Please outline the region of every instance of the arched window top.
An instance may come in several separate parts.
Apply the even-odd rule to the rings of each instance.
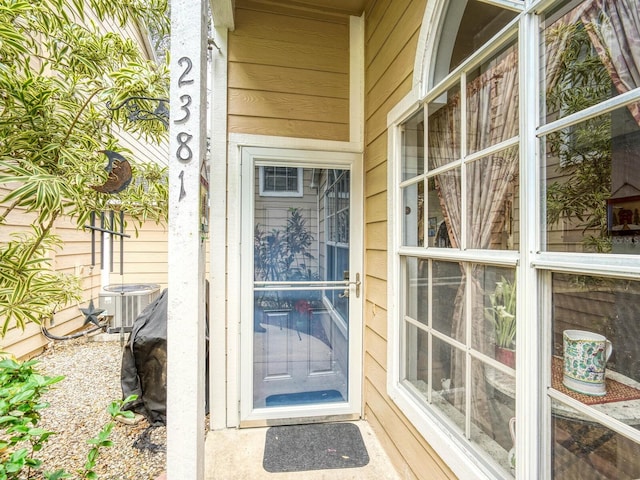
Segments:
[[[414,72],[419,77],[414,79],[422,86],[421,97],[425,93],[476,51],[518,15],[517,11],[479,0],[440,0],[430,3],[425,12],[420,43],[422,54],[418,53]]]

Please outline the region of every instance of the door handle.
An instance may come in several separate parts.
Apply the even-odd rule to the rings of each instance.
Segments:
[[[360,273],[356,273],[356,277],[355,281],[347,281],[345,282],[347,286],[342,294],[339,295],[340,298],[344,298],[349,297],[349,286],[351,285],[355,285],[355,288],[356,298],[360,298],[360,288],[361,286]]]

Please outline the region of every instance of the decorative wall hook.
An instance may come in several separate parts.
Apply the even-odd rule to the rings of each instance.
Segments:
[[[159,98],[139,96],[133,96],[126,99],[116,106],[112,106],[110,101],[106,103],[106,107],[113,112],[123,108],[127,110],[127,117],[130,122],[138,121],[159,120],[165,128],[169,128],[169,116],[168,99],[164,98]],[[153,110],[146,107],[147,102],[158,102]]]

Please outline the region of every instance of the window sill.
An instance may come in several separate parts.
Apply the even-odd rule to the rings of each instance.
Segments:
[[[428,410],[426,404],[420,401],[403,386],[398,384],[389,386],[388,392],[391,398],[411,423],[460,480],[494,480],[498,478],[512,478],[511,476],[489,465],[489,460],[483,461],[471,450],[471,445],[464,445],[456,438],[447,425],[432,412]],[[491,445],[482,446],[490,450]]]

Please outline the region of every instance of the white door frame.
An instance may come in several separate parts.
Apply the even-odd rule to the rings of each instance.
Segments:
[[[239,205],[235,211],[240,218],[234,222],[238,241],[233,243],[239,245],[238,255],[229,252],[231,258],[252,259],[253,241],[254,166],[261,163],[280,164],[295,162],[295,166],[349,169],[351,173],[351,206],[350,267],[352,272],[360,272],[362,277],[363,258],[362,221],[362,154],[353,152],[250,146],[238,146],[239,163],[233,175],[237,180]],[[307,416],[310,406],[276,407],[262,410],[257,414],[253,414],[253,313],[253,301],[246,301],[253,297],[253,262],[241,261],[228,273],[239,272],[237,283],[230,279],[230,285],[237,285],[237,295],[229,294],[229,312],[241,319],[237,329],[229,328],[228,344],[230,348],[227,374],[229,379],[237,379],[238,400],[228,405],[241,405],[234,424],[246,426],[264,423],[268,420],[300,418]],[[314,416],[333,418],[340,417],[359,418],[362,414],[362,345],[363,341],[362,296],[350,303],[349,368],[349,402],[330,404],[314,410]],[[232,347],[233,339],[236,339],[236,346]],[[230,408],[227,415],[234,416]]]
[[[211,285],[210,304],[211,347],[210,362],[210,429],[230,428],[239,426],[240,372],[239,338],[240,332],[240,251],[240,161],[242,149],[246,147],[269,147],[350,154],[354,156],[352,196],[359,195],[360,216],[362,220],[364,127],[364,15],[360,17],[350,17],[349,141],[334,141],[235,133],[229,133],[227,127],[227,30],[223,27],[215,29],[216,42],[220,45],[221,53],[212,65],[214,90],[212,96],[212,114],[211,219],[210,274]],[[357,249],[363,257],[363,227],[351,232],[352,249]],[[362,397],[362,373],[355,383],[351,387],[358,388],[358,396],[353,392],[353,399]],[[360,350],[355,365],[362,366],[364,359]],[[359,331],[353,330],[352,335],[364,336],[363,327]],[[361,267],[361,277],[364,285],[365,277]],[[362,338],[359,344],[362,349]]]

